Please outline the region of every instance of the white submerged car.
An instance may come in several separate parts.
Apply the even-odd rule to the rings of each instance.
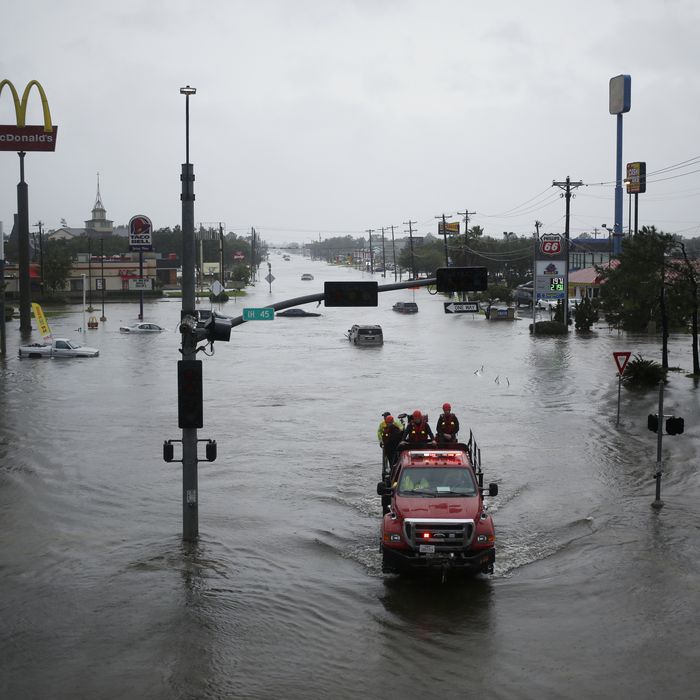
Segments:
[[[147,322],[141,322],[131,326],[121,326],[119,330],[123,333],[150,333],[161,332],[167,329],[156,324]]]

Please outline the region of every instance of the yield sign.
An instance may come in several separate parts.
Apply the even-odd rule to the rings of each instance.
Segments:
[[[614,357],[620,376],[624,373],[625,368],[632,352],[626,351],[619,351],[617,352],[613,352]]]

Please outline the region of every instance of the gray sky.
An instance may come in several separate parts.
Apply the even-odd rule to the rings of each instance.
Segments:
[[[156,228],[181,224],[180,169],[185,157],[185,100],[178,89],[188,83],[198,90],[190,100],[190,158],[195,167],[195,222],[223,222],[228,230],[244,235],[253,225],[272,244],[395,226],[402,235],[410,218],[420,233],[436,232],[435,215],[477,212],[470,220],[499,238],[504,230],[529,235],[538,219],[547,233],[564,230],[564,203],[552,180],[584,180],[572,203],[571,235],[614,224],[615,118],[608,111],[608,79],[623,73],[632,76],[632,109],[624,118],[624,162],[647,161],[648,193],[639,196],[639,222],[690,237],[700,235],[700,72],[700,5],[692,1],[592,0],[582,3],[506,0],[490,3],[467,0],[119,0],[25,0],[2,7],[0,74],[21,90],[31,78],[43,84],[58,133],[56,153],[27,153],[24,176],[29,185],[30,224],[83,226],[94,203],[98,171],[107,217],[123,225],[135,214],[148,215]],[[8,234],[16,207],[18,155],[0,151],[0,217]],[[0,100],[0,123],[14,123],[14,109],[7,89]],[[38,95],[32,93],[27,123],[42,123]],[[651,173],[686,161],[685,166],[655,175]],[[624,194],[624,225],[627,229],[628,195]]]

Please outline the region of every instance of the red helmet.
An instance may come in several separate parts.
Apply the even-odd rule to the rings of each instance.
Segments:
[[[390,424],[394,422],[394,420],[393,416],[389,415],[388,414],[385,418],[385,422],[388,424]]]
[[[422,418],[422,414],[420,410],[415,410],[412,415],[413,419],[416,420],[421,420]]]
[[[450,412],[451,410],[451,405],[448,403],[444,403],[442,407],[444,412]]]

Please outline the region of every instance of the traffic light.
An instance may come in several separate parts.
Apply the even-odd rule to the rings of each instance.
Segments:
[[[178,427],[183,428],[203,428],[203,395],[202,362],[198,360],[179,360],[178,365]]]
[[[654,432],[658,432],[658,416],[655,414],[649,414],[648,419],[647,426],[649,430]]]
[[[669,435],[673,435],[682,434],[684,431],[684,419],[680,417],[669,417],[666,421],[666,430]]]
[[[487,267],[449,267],[447,268],[437,268],[436,275],[437,280],[436,285],[437,291],[444,293],[478,291],[486,291],[488,282]]]
[[[203,326],[204,338],[212,343],[216,340],[229,342],[231,333],[231,319],[212,313]]]
[[[378,306],[378,282],[324,282],[324,305],[327,307],[343,307]]]

